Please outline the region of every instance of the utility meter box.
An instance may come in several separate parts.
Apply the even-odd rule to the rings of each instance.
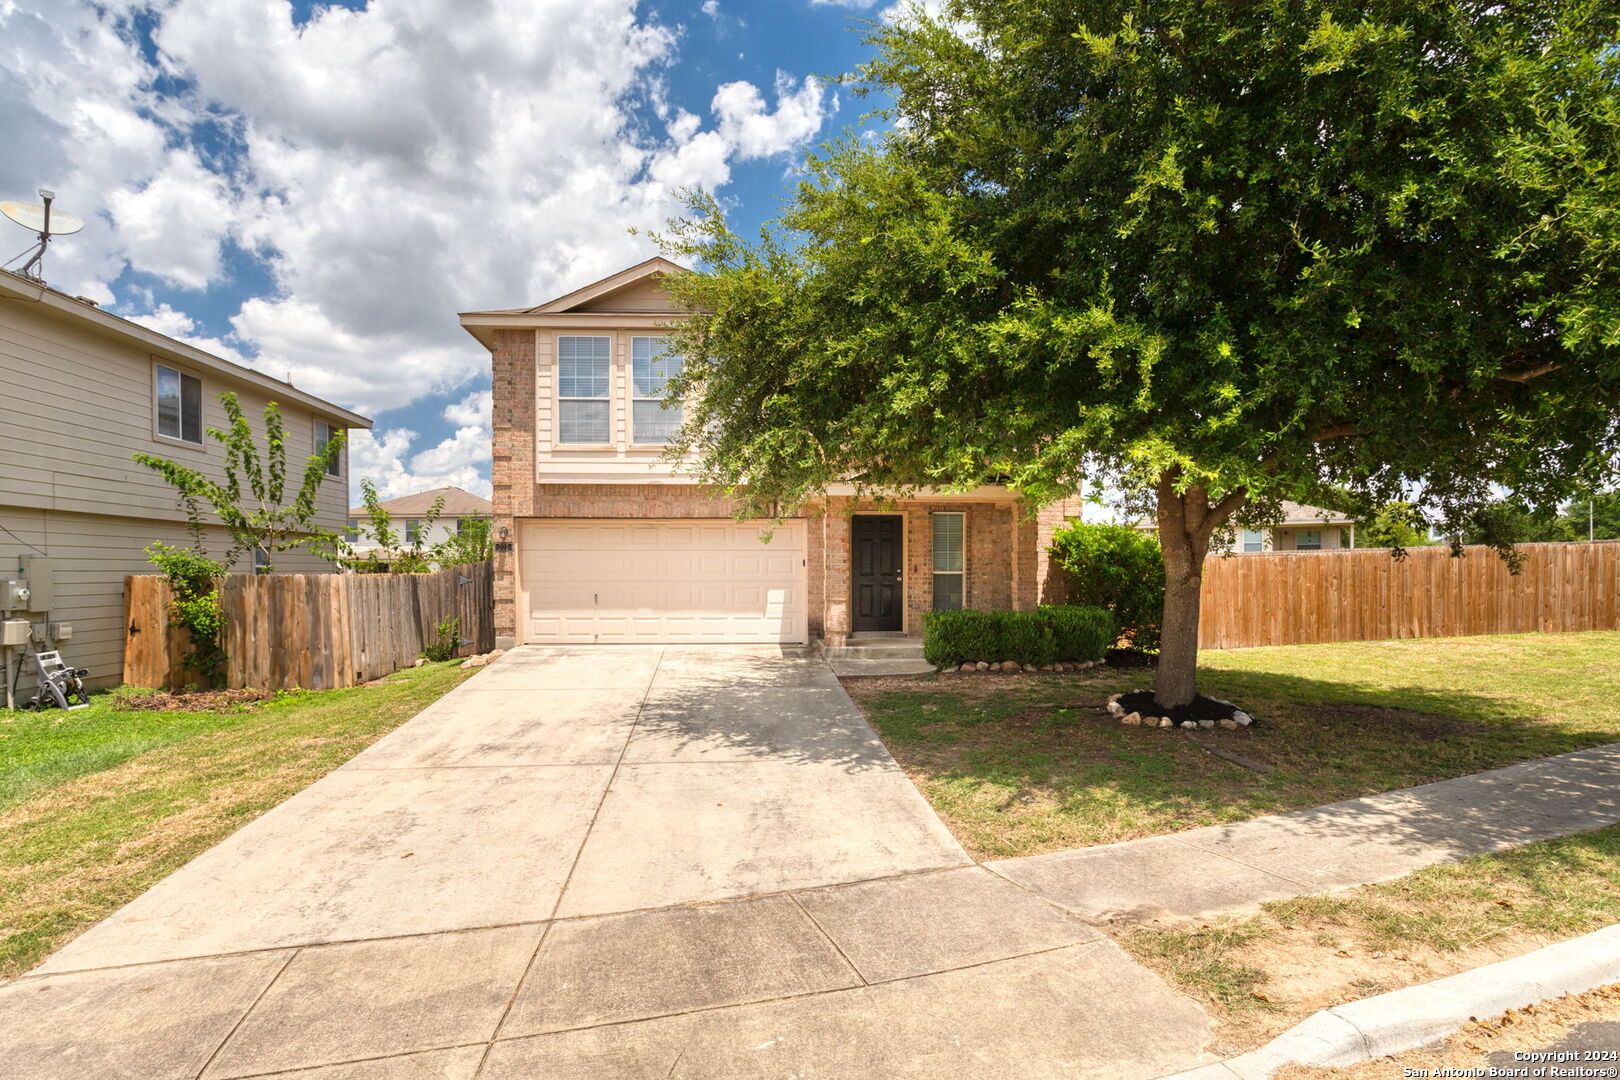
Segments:
[[[48,635],[51,641],[59,643],[72,639],[73,629],[72,624],[63,622],[53,622],[48,625]]]
[[[31,634],[31,623],[25,619],[7,619],[0,621],[0,646],[16,646],[28,644]]]
[[[31,592],[25,580],[15,575],[0,576],[0,611],[23,611],[32,610]]]
[[[30,592],[29,609],[36,612],[48,612],[54,607],[55,558],[37,555],[26,555],[21,558],[21,573]]]

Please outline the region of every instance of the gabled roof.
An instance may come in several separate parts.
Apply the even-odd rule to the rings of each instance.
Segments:
[[[671,273],[688,273],[688,269],[662,257],[656,256],[563,295],[530,307],[466,312],[460,313],[463,318],[474,316],[555,314],[577,310],[594,300],[598,300],[647,279]]]
[[[1280,507],[1282,512],[1280,518],[1270,523],[1268,527],[1296,526],[1351,525],[1356,523],[1354,518],[1341,512],[1289,501],[1282,499]],[[1138,520],[1135,524],[1136,529],[1147,531],[1157,531],[1157,520],[1150,516]]]
[[[377,504],[392,516],[399,517],[417,516],[426,514],[438,498],[443,497],[444,501],[440,517],[447,518],[492,514],[492,505],[490,501],[454,486],[447,486],[382,501]],[[364,506],[350,507],[349,516],[363,518],[367,512]]]

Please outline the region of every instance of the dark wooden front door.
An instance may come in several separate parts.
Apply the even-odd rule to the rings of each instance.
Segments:
[[[851,627],[853,631],[897,631],[903,628],[902,542],[902,518],[898,515],[859,515],[852,519],[851,567],[853,616]]]

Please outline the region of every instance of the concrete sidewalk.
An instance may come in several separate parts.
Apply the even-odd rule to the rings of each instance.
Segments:
[[[986,863],[989,870],[1094,924],[1206,916],[1250,909],[1268,900],[1332,891],[1398,877],[1427,866],[1620,823],[1620,744],[1612,744],[1436,783],[1243,822],[1098,847]]]
[[[1075,916],[972,864],[910,784],[822,661],[765,649],[668,648],[517,649],[337,771],[225,840],[0,992],[0,1075],[45,1080],[87,1077],[237,1078],[270,1074],[326,1080],[499,1077],[1061,1077],[1081,1072],[1139,1080],[1204,1064],[1209,1018]]]

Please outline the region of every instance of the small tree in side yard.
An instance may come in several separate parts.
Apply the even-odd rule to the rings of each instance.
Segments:
[[[1503,3],[1318,0],[1214,4],[1199,0],[952,0],[937,19],[920,10],[871,28],[877,54],[860,78],[893,101],[887,134],[841,142],[817,156],[775,229],[751,244],[729,231],[714,200],[694,195],[690,219],[672,223],[665,249],[706,266],[667,284],[693,316],[673,332],[686,365],[670,391],[691,403],[673,453],[696,453],[703,479],[742,498],[741,513],[780,514],[842,482],[878,495],[1005,482],[1040,503],[1068,496],[1087,475],[1112,481],[1157,518],[1166,582],[1156,696],[1167,707],[1194,699],[1201,571],[1214,534],[1274,520],[1282,498],[1316,503],[1329,491],[1348,493],[1358,517],[1403,498],[1453,536],[1502,490],[1540,509],[1602,486],[1620,443],[1620,70],[1613,5],[1556,0]]]
[[[269,401],[263,410],[265,448],[262,455],[235,393],[219,394],[230,423],[226,429],[207,428],[207,435],[224,447],[224,483],[216,482],[197,470],[160,456],[139,452],[132,459],[160,474],[176,489],[191,521],[200,523],[200,508],[205,503],[229,531],[233,544],[223,560],[227,568],[244,554],[264,553],[263,571],[271,572],[276,554],[302,548],[327,557],[341,540],[316,522],[316,497],[330,465],[342,449],[343,433],[336,433],[323,450],[308,458],[301,480],[290,502],[285,501],[288,474],[285,434],[278,404]]]
[[[431,548],[431,557],[435,565],[442,570],[457,565],[486,561],[493,558],[492,520],[488,515],[471,515],[458,518],[455,533]]]
[[[442,513],[444,497],[437,498],[418,522],[414,537],[402,534],[389,511],[381,505],[380,497],[373,482],[368,478],[362,480],[362,504],[366,512],[366,521],[357,528],[358,536],[375,546],[363,556],[356,555],[352,545],[344,544],[342,562],[359,573],[424,573],[432,569],[435,547],[424,544],[425,538]]]

